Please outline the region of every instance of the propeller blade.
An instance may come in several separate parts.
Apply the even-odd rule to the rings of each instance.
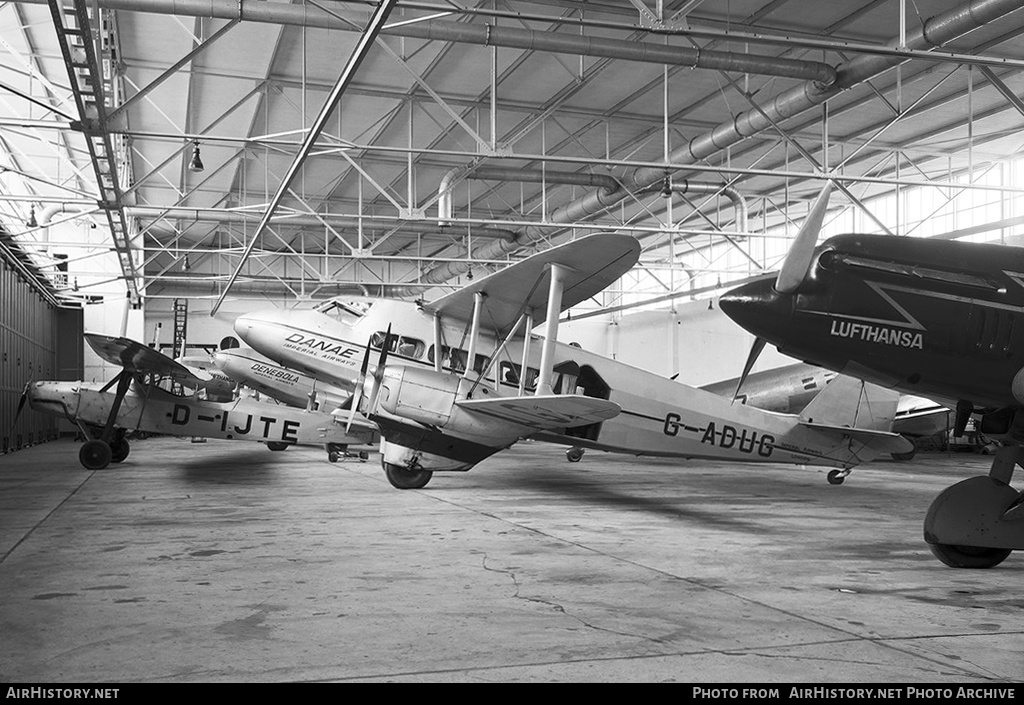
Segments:
[[[381,353],[373,375],[374,383],[373,387],[367,407],[367,414],[373,413],[375,409],[379,393],[384,370],[392,338],[391,329],[391,325],[389,324],[381,349]]]
[[[31,379],[26,384],[20,397],[15,415],[11,425],[11,429],[8,435],[13,435],[14,429],[27,400],[28,395],[28,391],[32,383]]]
[[[754,341],[748,356],[742,373],[738,381],[736,389],[733,396],[733,402],[738,398],[742,385],[766,344],[767,341],[757,336]]]
[[[779,272],[775,286],[777,292],[787,294],[793,293],[803,281],[809,269],[832,189],[832,183],[827,181],[795,239]]]
[[[351,400],[350,413],[346,425],[346,433],[348,433],[361,400],[369,363],[369,359],[371,351],[369,340],[365,349],[359,375],[357,379]]]

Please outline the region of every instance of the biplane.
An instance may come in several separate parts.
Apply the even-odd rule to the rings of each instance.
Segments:
[[[531,256],[429,303],[381,299],[361,308],[334,300],[312,310],[254,312],[237,318],[234,329],[247,345],[282,365],[354,392],[348,418],[363,416],[380,428],[383,467],[391,484],[400,489],[423,488],[437,471],[467,471],[489,456],[527,437],[566,445],[569,460],[579,460],[586,448],[634,455],[831,466],[830,482],[841,483],[852,467],[885,453],[908,452],[913,446],[890,430],[898,396],[890,391],[849,379],[827,386],[799,415],[765,412],[558,341],[559,314],[599,293],[635,266],[641,244],[631,236],[601,232]],[[378,356],[371,370],[370,350]],[[542,326],[542,337],[531,332]]]

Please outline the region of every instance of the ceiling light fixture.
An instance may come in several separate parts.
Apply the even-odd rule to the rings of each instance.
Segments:
[[[196,172],[200,172],[204,171],[204,165],[200,157],[200,147],[199,142],[197,139],[194,143],[192,156],[188,166],[189,171]]]
[[[668,199],[672,194],[672,182],[670,176],[666,175],[663,181],[661,193],[662,197]]]

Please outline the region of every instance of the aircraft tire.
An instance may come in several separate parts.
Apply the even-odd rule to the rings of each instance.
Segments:
[[[272,451],[283,451],[287,449],[290,444],[284,442],[268,441],[266,444],[268,448]]]
[[[935,557],[947,566],[955,568],[984,569],[997,566],[1010,555],[1013,549],[988,548],[968,546],[960,546],[944,544],[929,544],[929,548]]]
[[[130,452],[130,443],[122,437],[119,441],[115,442],[111,447],[111,462],[118,463],[123,462],[128,456]]]
[[[340,455],[337,451],[331,451],[328,455],[329,462],[334,463],[338,462]]]
[[[110,464],[112,457],[112,452],[110,446],[105,442],[101,440],[88,440],[82,444],[79,454],[81,464],[87,469],[94,470],[98,470],[106,468]]]
[[[384,463],[384,468],[387,478],[392,486],[398,489],[420,489],[426,486],[432,477],[432,471],[422,470],[412,470],[396,465],[389,463]]]
[[[566,451],[566,457],[569,462],[579,462],[582,458],[584,454],[584,450],[582,448],[578,448],[574,447]]]
[[[827,475],[827,480],[829,484],[836,485],[842,485],[845,479],[846,474],[839,470],[831,470]]]

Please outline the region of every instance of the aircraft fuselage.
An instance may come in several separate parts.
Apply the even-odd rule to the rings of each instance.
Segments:
[[[146,393],[129,392],[125,395],[114,421],[115,428],[138,430],[158,434],[308,445],[340,444],[363,444],[372,442],[373,434],[363,429],[354,428],[346,434],[344,420],[326,413],[311,412],[286,406],[241,399],[226,403],[211,402],[176,396],[155,387]],[[66,418],[74,423],[101,428],[106,424],[115,396],[112,392],[100,392],[100,386],[74,382],[43,381],[32,384],[28,390],[28,400],[33,410]]]
[[[431,418],[415,424],[406,419],[387,419],[403,437],[427,434],[423,424],[473,442],[464,460],[441,469],[467,469],[491,452],[509,445],[522,435],[531,435],[571,445],[638,455],[690,458],[715,458],[753,462],[780,462],[847,467],[863,462],[861,443],[799,424],[796,416],[773,413],[750,407],[570,345],[558,344],[555,348],[553,388],[556,394],[579,394],[613,401],[621,406],[621,414],[602,423],[533,435],[528,428],[505,428],[507,437],[496,437],[492,425],[482,425],[479,434],[464,424],[458,431]],[[248,345],[285,366],[338,385],[355,383],[367,341],[381,339],[390,325],[394,341],[386,364],[435,371],[434,320],[413,303],[381,299],[353,326],[314,311],[243,315],[236,323],[236,330]],[[524,343],[521,337],[510,343],[473,394],[475,398],[483,395],[512,396],[518,395]],[[442,324],[444,347],[441,374],[461,373],[467,363],[463,329]],[[499,344],[495,338],[484,333],[480,337],[474,364],[480,369]],[[531,383],[540,364],[541,342],[531,335],[526,378]],[[446,435],[420,441],[434,449],[444,446]],[[534,391],[524,382],[526,395]]]
[[[721,298],[721,308],[739,324],[793,357],[912,394],[952,403],[964,399],[979,409],[996,409],[1024,403],[1024,356],[1024,249],[1005,246],[868,235],[845,235],[831,238],[817,249],[810,272],[794,295],[778,294],[768,280],[742,286]]]

